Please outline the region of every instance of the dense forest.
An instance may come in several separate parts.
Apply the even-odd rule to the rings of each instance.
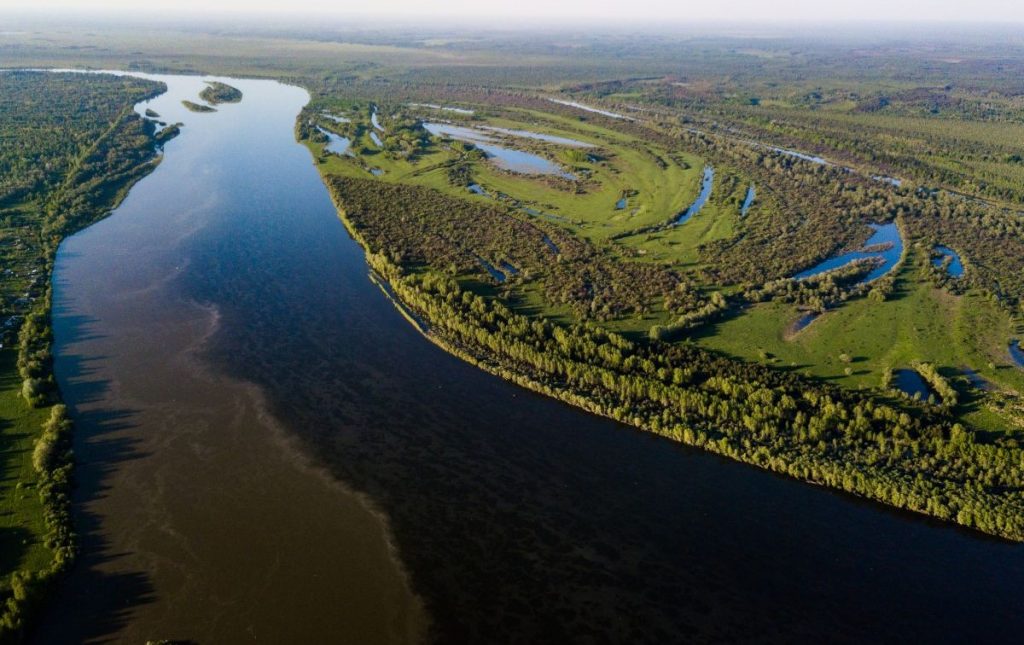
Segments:
[[[200,98],[212,105],[223,103],[237,103],[241,101],[243,96],[242,92],[236,88],[225,83],[214,81],[210,81],[204,89],[200,93]]]

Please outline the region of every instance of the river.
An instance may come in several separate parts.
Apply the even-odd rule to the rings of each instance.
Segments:
[[[818,642],[1014,640],[1024,627],[1019,590],[1024,587],[1024,548],[812,487],[643,434],[512,386],[446,354],[420,336],[369,280],[362,251],[345,233],[307,151],[293,140],[294,119],[307,94],[276,82],[220,79],[243,90],[243,101],[210,114],[187,113],[178,103],[201,90],[199,78],[163,77],[171,89],[151,105],[167,122],[185,122],[157,170],[137,184],[113,216],[64,241],[57,259],[54,301],[56,373],[77,422],[78,486],[75,509],[84,551],[36,638],[40,643],[137,642],[159,638],[192,639],[202,643],[287,642],[415,642],[430,624],[443,642],[667,642],[698,641]]]

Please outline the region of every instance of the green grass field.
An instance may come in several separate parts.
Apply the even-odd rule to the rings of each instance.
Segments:
[[[41,570],[51,566],[52,552],[42,543],[45,532],[41,502],[35,487],[39,477],[32,465],[32,455],[35,439],[40,435],[43,422],[49,417],[50,408],[32,409],[21,395],[21,381],[16,368],[17,350],[4,348],[0,353],[0,456],[2,463],[0,483],[0,575],[5,579],[15,570]]]
[[[473,162],[472,179],[491,194],[502,193],[560,219],[560,224],[576,234],[594,241],[600,241],[629,230],[664,223],[687,207],[696,197],[704,164],[698,157],[677,153],[673,155],[611,130],[529,111],[517,111],[524,119],[516,121],[507,118],[479,120],[472,123],[531,130],[581,140],[596,146],[592,151],[603,158],[595,162],[574,163],[570,170],[591,175],[583,193],[575,192],[570,184],[552,185],[534,176],[503,171],[489,161]],[[464,187],[450,185],[441,164],[456,157],[436,143],[414,162],[391,159],[379,150],[369,137],[369,129],[365,127],[351,145],[357,156],[353,158],[329,156],[322,170],[332,174],[365,176],[367,166],[384,170],[383,180],[426,185],[452,194],[465,195]],[[523,141],[521,146],[534,152],[546,153],[568,167],[562,156],[568,147]],[[625,209],[617,210],[615,205],[625,192],[634,193]]]
[[[884,303],[861,297],[825,314],[800,331],[792,334],[792,325],[802,314],[795,306],[774,302],[757,305],[730,319],[698,329],[690,338],[703,346],[748,361],[766,361],[782,369],[793,369],[846,386],[857,388],[879,388],[885,369],[907,367],[916,360],[934,363],[961,393],[963,418],[984,429],[1003,429],[1006,425],[985,408],[973,405],[976,393],[962,373],[961,367],[969,367],[999,388],[1024,389],[1024,372],[1013,365],[1007,350],[1007,339],[1013,337],[1013,326],[1009,316],[988,299],[974,292],[959,297],[938,289],[919,276],[912,250],[899,274],[896,293]]]

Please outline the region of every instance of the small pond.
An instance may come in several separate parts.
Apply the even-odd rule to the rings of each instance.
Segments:
[[[925,381],[915,370],[909,369],[899,369],[893,371],[893,383],[896,388],[905,394],[912,398],[923,401],[927,401],[931,393]]]
[[[953,250],[945,246],[939,245],[934,247],[934,252],[938,253],[939,257],[933,257],[932,262],[934,266],[941,268],[946,261],[946,257],[951,258],[948,263],[946,270],[951,277],[958,278],[964,276],[964,267],[958,254]]]
[[[821,314],[817,312],[806,312],[799,317],[793,324],[793,334],[801,331],[807,327],[818,318]]]
[[[756,195],[755,187],[752,183],[748,188],[747,192],[740,210],[741,216],[746,216],[755,199]]]
[[[352,155],[350,150],[351,142],[348,138],[333,133],[323,128],[317,127],[318,131],[323,134],[328,138],[328,143],[324,146],[327,151],[340,155]]]

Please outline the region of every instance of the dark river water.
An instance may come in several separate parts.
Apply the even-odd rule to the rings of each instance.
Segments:
[[[84,552],[37,635],[38,642],[142,642],[151,638],[191,639],[203,643],[345,643],[412,642],[431,634],[444,643],[837,642],[1013,642],[1024,630],[1024,548],[878,507],[681,447],[524,391],[450,357],[417,334],[368,279],[363,255],[339,221],[307,151],[293,140],[293,126],[306,92],[268,81],[232,81],[246,97],[211,114],[186,113],[177,102],[198,95],[199,79],[170,77],[170,93],[152,103],[165,120],[186,123],[158,170],[138,184],[114,216],[65,241],[58,258],[54,307],[58,378],[77,419],[77,514]]]

